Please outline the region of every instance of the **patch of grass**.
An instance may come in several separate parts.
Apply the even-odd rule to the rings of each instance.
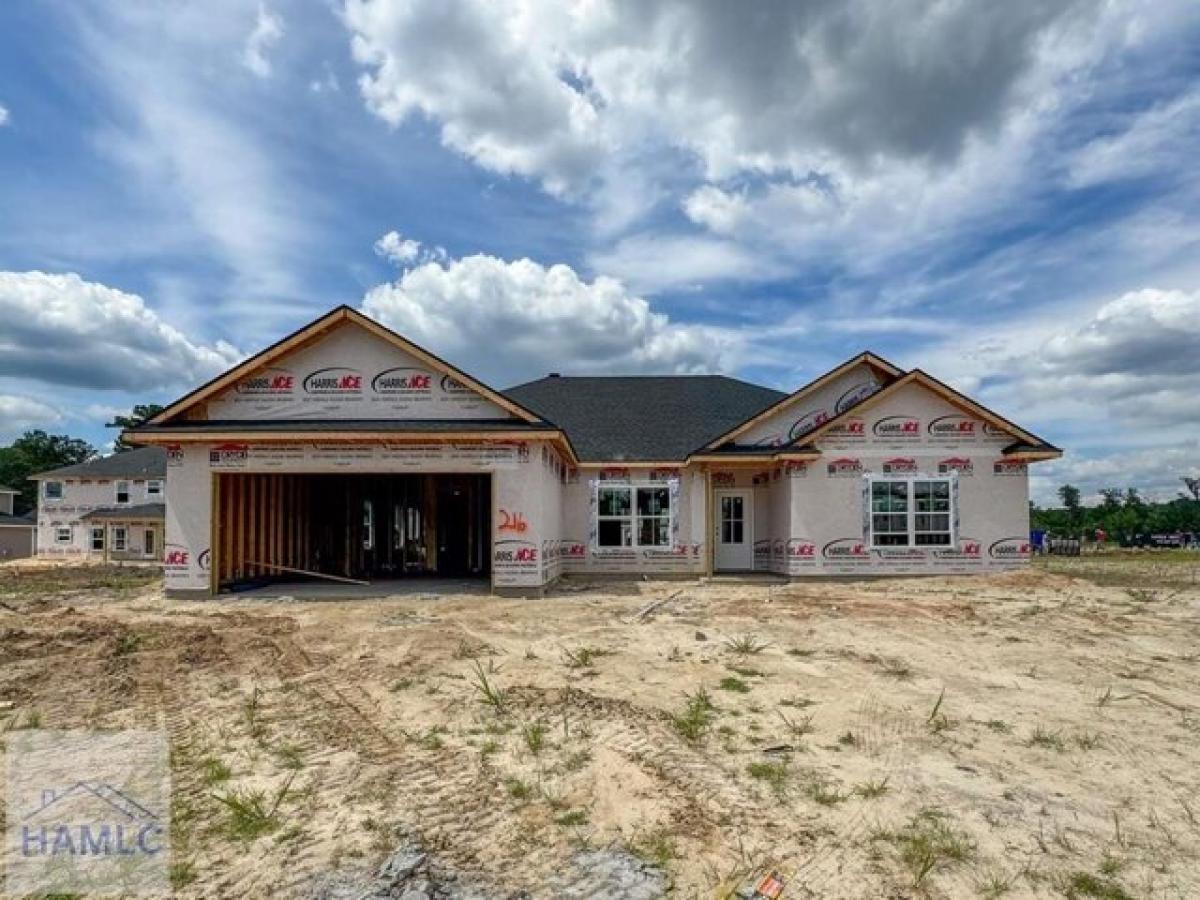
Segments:
[[[785,652],[789,655],[800,658],[807,658],[813,656],[817,651],[813,649],[801,648],[791,648]]]
[[[627,850],[644,861],[661,869],[666,869],[672,860],[677,858],[678,852],[673,838],[665,829],[656,829],[648,834],[634,840],[627,844]]]
[[[114,645],[113,655],[118,657],[133,654],[143,645],[143,636],[135,632],[124,632],[119,637]]]
[[[1072,738],[1072,742],[1081,750],[1090,751],[1101,746],[1102,741],[1101,736],[1097,733],[1084,730],[1076,734]]]
[[[13,726],[15,730],[31,729],[38,729],[42,727],[43,719],[42,713],[36,709],[30,709],[25,714],[24,720]]]
[[[747,767],[748,774],[754,779],[766,782],[776,794],[782,794],[786,787],[790,774],[788,764],[784,759],[777,761],[757,761],[749,763]]]
[[[1026,742],[1026,746],[1054,750],[1058,752],[1065,752],[1066,747],[1060,732],[1047,730],[1043,726],[1037,725]]]
[[[259,686],[255,685],[250,695],[243,704],[243,710],[244,716],[250,736],[256,739],[261,739],[265,734],[265,726],[260,717],[261,711],[262,692]]]
[[[859,741],[856,735],[851,731],[849,730],[837,738],[837,743],[842,746],[850,747],[854,747],[858,745]]]
[[[454,653],[454,658],[459,660],[466,659],[476,660],[482,656],[494,656],[496,652],[491,646],[486,643],[472,644],[466,639],[460,639],[459,643]]]
[[[584,749],[572,753],[565,758],[562,763],[562,768],[564,772],[573,773],[581,770],[591,761],[592,755],[590,749]]]
[[[586,824],[588,820],[588,815],[585,810],[577,809],[565,813],[557,817],[555,820],[558,825],[565,828],[575,828],[580,827]]]
[[[500,744],[496,741],[492,739],[488,739],[481,745],[480,750],[481,755],[485,757],[492,755],[498,752],[500,748]]]
[[[525,801],[532,797],[534,792],[532,787],[527,782],[515,777],[509,777],[504,780],[504,786],[510,797],[519,801]]]
[[[808,797],[818,804],[825,806],[834,806],[848,799],[848,795],[842,792],[833,782],[823,779],[816,779],[808,784],[805,791]]]
[[[966,862],[975,855],[976,846],[969,836],[955,829],[946,814],[936,810],[928,809],[919,813],[908,822],[902,831],[885,836],[898,848],[901,860],[912,876],[914,886],[919,886],[937,868]]]
[[[857,784],[853,789],[852,793],[864,799],[874,799],[883,796],[889,791],[888,778],[886,777],[881,780],[870,780]]]
[[[793,739],[798,740],[809,734],[813,733],[815,729],[812,723],[813,716],[809,715],[793,719],[781,710],[777,710],[777,713],[783,722],[786,729]]]
[[[169,879],[172,887],[177,889],[185,887],[193,883],[197,878],[197,872],[194,862],[190,860],[178,860],[171,863],[169,870]]]
[[[230,779],[232,775],[232,770],[226,763],[217,757],[210,756],[201,761],[201,778],[206,787],[222,783]]]
[[[817,701],[811,699],[806,697],[795,697],[785,699],[780,701],[780,706],[792,708],[803,709],[816,705]]]
[[[980,896],[986,900],[996,900],[1012,891],[1012,878],[993,873],[977,883],[976,888]]]
[[[570,670],[592,669],[596,660],[605,656],[611,655],[612,651],[603,648],[584,646],[574,650],[568,649],[563,649],[563,663]]]
[[[739,636],[726,638],[724,642],[726,649],[730,652],[742,657],[759,654],[771,645],[766,642],[761,642],[755,636],[747,634]]]
[[[984,723],[987,728],[995,733],[1008,734],[1012,733],[1013,729],[1012,725],[1005,721],[1000,719],[991,719]]]
[[[231,791],[223,795],[213,794],[214,798],[226,807],[230,816],[227,826],[230,835],[239,840],[250,841],[264,834],[270,833],[278,829],[280,822],[278,814],[280,805],[287,796],[295,774],[293,773],[272,799],[263,790]]]
[[[703,738],[713,721],[716,710],[707,691],[702,687],[694,693],[688,696],[683,712],[672,717],[672,723],[679,734],[688,742],[697,742]]]
[[[486,669],[479,660],[474,660],[474,677],[472,685],[479,696],[479,701],[490,708],[499,715],[506,715],[508,708],[508,700],[507,693],[494,680],[498,670],[490,659]]]
[[[393,692],[401,692],[407,690],[413,686],[414,680],[406,677],[395,680],[390,686],[390,690]]]
[[[741,679],[735,676],[727,676],[720,681],[718,687],[723,690],[738,693],[749,693],[751,689],[749,685]]]
[[[534,757],[540,756],[540,755],[545,746],[545,739],[547,732],[547,728],[542,722],[535,722],[524,725],[522,729],[522,736],[527,748]]]
[[[277,746],[275,753],[280,764],[283,768],[293,770],[299,770],[305,767],[302,749],[298,745],[288,742],[284,742]]]
[[[939,734],[952,728],[953,724],[946,714],[942,712],[942,708],[945,696],[945,690],[943,687],[927,719],[927,726],[932,734]]]
[[[416,740],[425,750],[436,751],[444,748],[444,742],[441,736],[446,731],[445,726],[439,726],[435,725],[422,734],[418,735]]]
[[[1133,895],[1117,882],[1111,879],[1083,872],[1076,872],[1063,879],[1060,889],[1069,900],[1079,900],[1079,898],[1094,898],[1094,900],[1133,900]]]

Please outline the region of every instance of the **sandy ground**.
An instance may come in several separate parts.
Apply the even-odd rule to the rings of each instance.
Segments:
[[[308,603],[166,601],[151,572],[0,568],[0,729],[161,726],[172,738],[174,879],[180,897],[310,896],[317,875],[378,865],[403,832],[416,837],[448,864],[505,895],[572,896],[592,890],[573,862],[584,848],[622,847],[668,871],[672,897],[724,897],[745,875],[773,865],[790,880],[784,898],[1200,897],[1200,557],[1160,556],[1065,560],[1004,576],[786,585],[723,583],[568,584],[549,598],[517,600],[467,595]],[[254,801],[269,814],[238,817],[224,800]]]

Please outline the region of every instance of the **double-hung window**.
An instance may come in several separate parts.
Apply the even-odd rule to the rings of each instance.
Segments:
[[[669,485],[606,485],[597,487],[597,546],[602,548],[647,547],[669,547],[671,543],[671,501]]]
[[[64,497],[63,484],[61,481],[46,481],[43,485],[43,494],[45,499],[50,500],[60,500]]]
[[[162,495],[163,489],[163,484],[162,480],[155,479],[151,479],[146,482],[145,492],[147,497],[157,497]]]
[[[130,483],[127,481],[117,481],[115,484],[115,502],[119,505],[125,505],[130,503]]]
[[[68,526],[64,527],[57,527],[55,530],[55,539],[56,543],[70,543],[72,539],[72,529]]]
[[[872,547],[947,546],[953,544],[952,479],[934,478],[878,478],[870,481],[871,527],[871,543]]]
[[[127,550],[128,537],[128,533],[126,528],[122,526],[118,526],[113,529],[113,550],[123,552]]]
[[[90,531],[90,542],[92,551],[103,551],[105,544],[105,527],[92,527]]]

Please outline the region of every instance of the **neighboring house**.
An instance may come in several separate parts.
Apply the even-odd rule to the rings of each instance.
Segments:
[[[36,524],[31,516],[15,516],[14,511],[14,503],[19,491],[0,485],[0,561],[11,559],[28,557],[34,555],[36,544]]]
[[[162,556],[165,508],[166,453],[159,447],[144,447],[34,475],[30,478],[38,482],[37,551],[39,557],[84,557],[102,561],[160,561]]]
[[[552,376],[498,392],[348,307],[340,307],[169,406],[149,422],[125,433],[130,441],[164,447],[167,454],[166,583],[174,591],[216,591],[250,578],[293,577],[296,570],[360,579],[399,578],[412,575],[488,576],[498,592],[535,592],[565,573],[681,575],[758,571],[794,576],[977,572],[1019,565],[1029,557],[1027,464],[1061,455],[1057,448],[918,370],[906,372],[870,353],[862,353],[791,395],[722,376],[601,378]]]

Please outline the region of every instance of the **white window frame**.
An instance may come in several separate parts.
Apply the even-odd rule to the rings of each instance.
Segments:
[[[128,544],[128,529],[124,526],[115,526],[112,531],[112,550],[115,552],[127,552]]]
[[[163,480],[159,479],[151,479],[146,481],[146,485],[145,492],[147,497],[157,497],[162,495],[163,491]]]
[[[72,542],[73,536],[73,529],[69,526],[57,526],[55,529],[55,543],[60,544],[68,544]]]
[[[672,497],[673,491],[669,481],[641,481],[637,482],[600,482],[595,485],[596,495],[595,519],[596,531],[595,547],[600,553],[635,549],[651,549],[667,551],[675,549],[675,529],[674,525],[676,513]],[[667,510],[665,515],[639,515],[637,499],[639,491],[666,491]],[[629,513],[625,515],[601,515],[600,492],[611,490],[629,492]],[[631,540],[629,544],[607,545],[600,543],[600,523],[606,521],[627,522]],[[667,543],[640,543],[639,520],[665,520],[667,531]]]
[[[118,480],[114,482],[114,502],[119,506],[129,505],[132,499],[131,482],[127,480]],[[122,490],[121,485],[125,486],[124,490],[125,500],[121,499]]]
[[[920,549],[950,547],[957,546],[956,522],[958,518],[956,508],[957,497],[956,484],[957,474],[910,474],[906,475],[880,475],[867,478],[867,490],[865,494],[866,509],[864,519],[868,527],[868,544],[873,549]],[[907,527],[904,532],[882,532],[877,536],[905,534],[906,543],[878,543],[875,527],[874,486],[882,483],[893,484],[901,483],[906,485],[907,499],[905,513],[882,512],[878,515],[906,515]],[[918,511],[914,487],[918,483],[945,483],[947,487],[947,507],[946,511]],[[948,529],[917,531],[916,516],[927,515],[947,515]],[[917,543],[918,534],[947,534],[947,543]]]
[[[47,500],[62,500],[65,494],[65,483],[62,481],[55,480],[53,481],[47,481],[43,482],[43,498]],[[53,495],[50,490],[52,485],[57,486],[57,496]]]
[[[107,540],[106,528],[102,526],[100,527],[93,527],[90,529],[89,544],[91,551],[96,552],[104,551]]]

